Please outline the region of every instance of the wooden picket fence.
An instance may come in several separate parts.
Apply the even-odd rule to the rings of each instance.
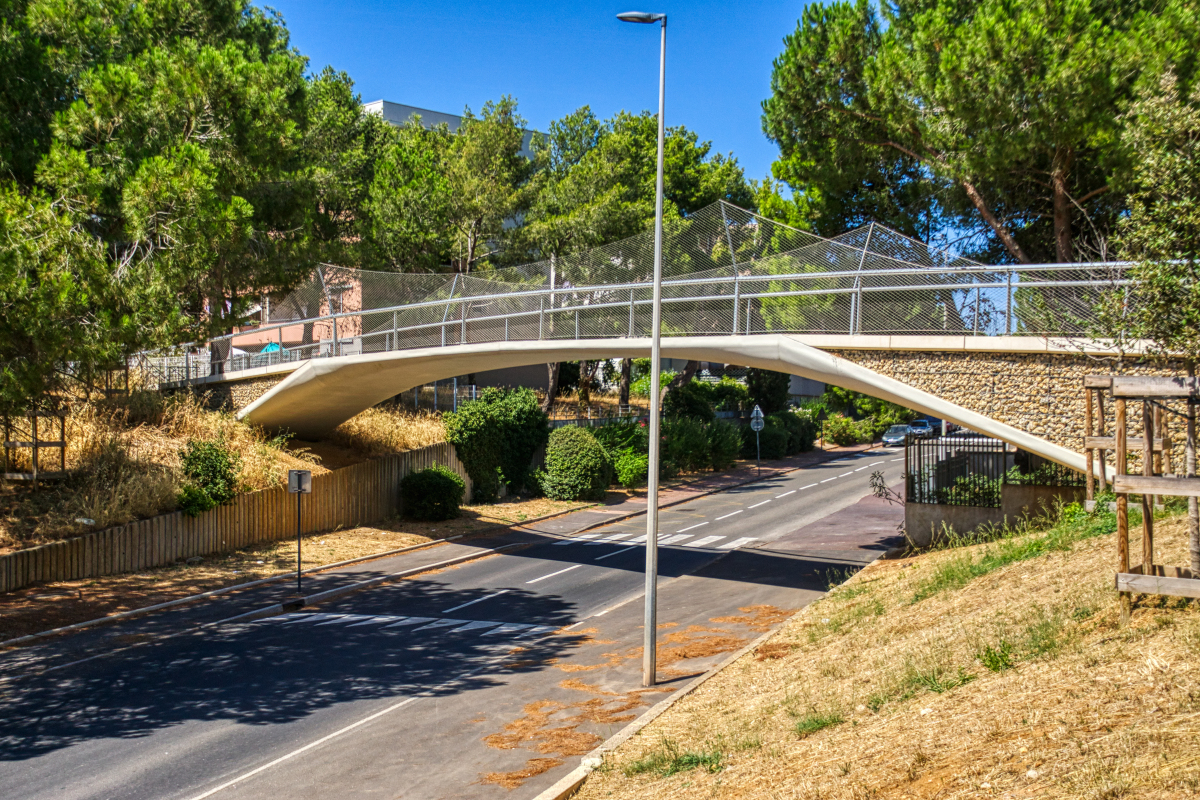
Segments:
[[[296,496],[288,494],[285,485],[239,496],[235,502],[192,517],[176,512],[77,537],[0,556],[0,592],[8,592],[34,584],[98,577],[163,566],[191,557],[231,551],[256,544],[289,538],[295,535]],[[455,470],[467,483],[467,498],[471,492],[470,480],[450,443],[442,443],[369,461],[312,477],[312,494],[301,495],[302,531],[309,533],[371,523],[397,514],[400,510],[399,482],[405,475],[438,463]]]

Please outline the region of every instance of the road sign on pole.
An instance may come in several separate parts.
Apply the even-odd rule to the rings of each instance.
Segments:
[[[301,549],[301,495],[311,493],[312,489],[312,475],[310,470],[289,470],[288,477],[288,492],[296,494],[297,498],[296,515],[297,549],[297,591],[298,595],[302,594]]]
[[[751,415],[750,427],[755,432],[756,438],[756,467],[759,475],[761,472],[761,452],[760,439],[759,435],[765,426],[765,422],[763,413],[758,405],[755,405]]]

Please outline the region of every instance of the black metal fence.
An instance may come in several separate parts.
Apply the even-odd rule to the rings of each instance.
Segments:
[[[1005,473],[1013,463],[1015,452],[1010,453],[1004,441],[969,435],[915,441],[906,448],[907,503],[1000,507]]]

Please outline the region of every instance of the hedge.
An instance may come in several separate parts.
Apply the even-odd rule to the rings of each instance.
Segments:
[[[406,516],[419,520],[440,521],[454,518],[459,515],[459,509],[465,493],[465,483],[461,477],[452,470],[438,463],[428,468],[408,474],[400,482],[402,507]]]

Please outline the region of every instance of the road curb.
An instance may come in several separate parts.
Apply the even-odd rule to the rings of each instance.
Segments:
[[[248,621],[275,616],[307,606],[328,601],[379,584],[432,570],[467,562],[509,549],[531,545],[531,542],[516,542],[467,554],[431,564],[415,567],[328,590],[284,603],[279,603],[260,609],[217,621],[204,623],[199,627],[209,627],[241,621]]]
[[[707,672],[696,678],[671,696],[656,704],[647,712],[611,737],[585,756],[581,764],[553,785],[536,796],[533,800],[565,800],[578,791],[591,773],[603,763],[603,757],[636,735],[675,704],[744,656],[763,644],[780,631],[785,624],[807,612],[812,606],[829,595],[828,590],[815,599],[774,630],[765,633],[715,666]]]

